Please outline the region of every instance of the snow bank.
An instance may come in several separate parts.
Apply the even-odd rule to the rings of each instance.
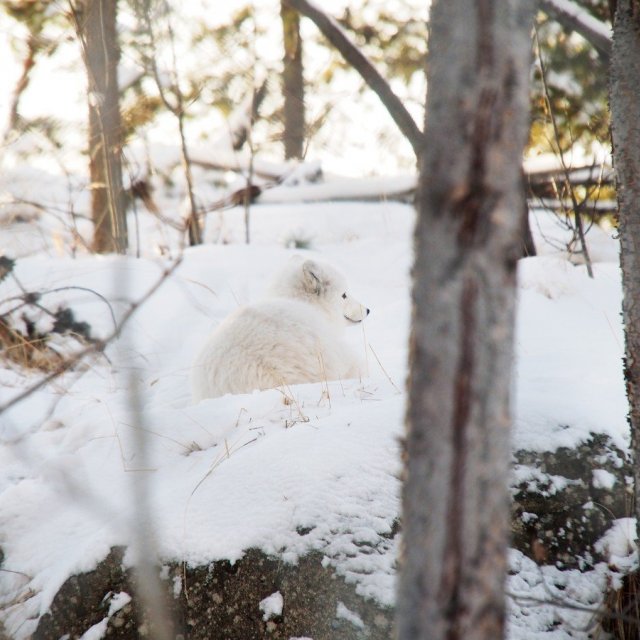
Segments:
[[[106,351],[0,416],[0,545],[5,555],[0,580],[0,607],[7,631],[16,639],[28,638],[61,584],[73,573],[90,570],[115,545],[129,544],[139,508],[132,502],[133,483],[142,478],[148,483],[155,544],[164,559],[182,559],[194,566],[220,559],[237,560],[252,546],[291,562],[312,549],[323,553],[325,562],[357,587],[359,593],[386,605],[393,603],[397,543],[392,535],[399,512],[400,440],[403,434],[413,211],[400,203],[265,205],[251,207],[253,244],[243,246],[243,211],[234,209],[210,215],[207,225],[208,238],[229,242],[185,250],[180,266],[138,311]],[[544,256],[520,261],[519,275],[513,447],[543,450],[576,445],[593,431],[607,433],[621,448],[627,445],[626,406],[621,370],[620,279],[616,263],[596,263],[594,281],[551,249]],[[373,310],[368,320],[349,337],[367,359],[370,375],[362,379],[316,384],[190,403],[188,378],[191,361],[210,329],[237,306],[260,297],[272,272],[291,257],[288,239],[304,234],[318,256],[335,263],[347,274],[354,295]],[[50,237],[45,252],[30,235],[15,273],[24,288],[43,292],[43,305],[69,304],[99,337],[107,335],[133,302],[141,299],[161,275],[168,261],[153,256],[159,243],[152,221],[140,227],[150,234],[143,258],[101,257],[55,258]],[[545,597],[548,581],[563,581],[575,602],[596,603],[602,579],[538,568],[516,553],[512,555],[510,638],[542,638],[546,628],[556,628],[554,639],[569,638],[556,629],[568,615],[551,606],[525,614],[527,598]],[[36,375],[2,364],[0,404],[32,384]],[[0,285],[0,300],[20,293],[15,281],[8,279]],[[615,254],[615,242],[607,236],[604,256]],[[132,390],[137,390],[140,412],[132,409]],[[3,237],[3,250],[10,251],[11,237]],[[180,252],[173,237],[170,253]]]

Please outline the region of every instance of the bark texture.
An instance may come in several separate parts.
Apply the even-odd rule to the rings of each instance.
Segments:
[[[283,139],[286,159],[303,157],[304,145],[305,117],[303,67],[302,56],[302,41],[300,35],[300,18],[298,12],[283,2],[281,6],[281,16],[283,27],[284,51],[282,81],[284,104],[284,132]]]
[[[103,253],[114,252],[125,253],[128,243],[126,221],[126,201],[122,181],[122,134],[117,73],[120,52],[117,37],[116,22],[117,0],[81,0],[77,5],[75,15],[78,29],[81,39],[88,79],[89,115],[89,141],[92,217],[94,224],[93,250]]]
[[[505,567],[508,532],[509,395],[514,319],[516,264],[523,234],[521,162],[528,121],[529,32],[532,6],[513,0],[439,0],[431,8],[426,119],[426,145],[419,157],[418,221],[416,225],[407,443],[407,475],[403,499],[404,552],[398,595],[398,627],[401,640],[453,640],[496,639],[503,636]]]
[[[618,0],[614,21],[611,70],[610,77],[610,100],[614,163],[616,173],[619,216],[620,251],[623,283],[623,317],[625,329],[625,378],[630,410],[629,417],[634,463],[635,497],[635,508],[636,518],[640,513],[640,467],[637,462],[640,458],[640,123],[640,100],[637,93],[640,80],[640,2],[636,0]]]

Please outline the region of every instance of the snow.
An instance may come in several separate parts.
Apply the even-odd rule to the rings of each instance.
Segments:
[[[593,485],[595,488],[611,490],[616,483],[616,479],[614,475],[608,471],[604,469],[594,469],[592,473],[593,477]]]
[[[114,545],[130,545],[140,524],[133,496],[136,482],[146,482],[155,546],[163,560],[182,560],[192,565],[239,558],[254,547],[291,563],[312,550],[322,553],[325,563],[357,588],[357,592],[384,605],[393,605],[398,539],[391,536],[400,511],[401,443],[404,422],[413,209],[398,202],[281,202],[251,206],[251,245],[244,245],[244,211],[234,208],[208,214],[205,246],[184,249],[179,232],[164,230],[150,214],[138,212],[140,258],[89,255],[52,203],[69,202],[66,180],[24,166],[5,171],[0,186],[3,202],[12,202],[19,192],[47,205],[46,211],[30,209],[32,218],[4,224],[0,251],[17,258],[15,273],[0,283],[0,311],[22,289],[41,292],[41,304],[52,310],[67,303],[99,339],[108,336],[133,303],[142,300],[160,279],[163,284],[139,307],[107,349],[0,414],[0,546],[5,555],[0,576],[0,616],[11,638],[28,639],[63,582],[74,573],[92,570]],[[542,255],[519,262],[513,447],[543,450],[576,446],[594,432],[608,434],[623,450],[629,447],[621,363],[623,347],[617,244],[609,231],[592,230],[595,279],[567,259],[565,231],[547,214],[536,212],[533,228]],[[295,252],[317,256],[334,263],[347,274],[352,294],[373,310],[368,320],[347,336],[368,362],[368,375],[362,379],[304,385],[190,403],[189,370],[193,358],[212,327],[239,305],[259,298],[272,274]],[[511,551],[509,635],[511,640],[587,638],[585,627],[607,581],[607,568],[599,565],[589,574],[538,566],[518,552]],[[0,407],[36,382],[40,375],[1,361]],[[116,594],[111,599],[109,615],[84,635],[98,639],[127,594]],[[181,194],[168,188],[157,193],[166,215],[177,215]],[[629,556],[618,529],[601,542],[611,555]],[[276,593],[259,603],[264,616],[281,615],[283,598]],[[88,201],[79,191],[73,196],[75,212],[85,215]],[[612,487],[608,472],[597,468],[593,485]],[[75,341],[61,338],[56,345],[67,354],[81,348]],[[49,316],[30,310],[39,329],[50,328]],[[358,614],[343,607],[336,614],[357,625]],[[168,276],[163,275],[178,255],[182,260]],[[555,491],[567,480],[556,476],[550,486]],[[300,241],[311,249],[286,248]],[[516,468],[524,480],[531,468]],[[135,561],[129,549],[124,562]]]
[[[259,608],[263,613],[263,620],[267,621],[275,617],[278,617],[282,615],[284,603],[284,599],[281,593],[278,591],[263,599],[259,604]]]
[[[107,616],[97,623],[93,625],[81,636],[80,640],[100,640],[106,635],[109,618],[119,611],[131,601],[131,596],[124,592],[110,595],[109,610]]]
[[[354,626],[359,629],[364,629],[365,627],[364,623],[359,615],[346,607],[343,602],[338,602],[336,610],[336,618],[345,620]]]
[[[80,640],[101,640],[105,636],[107,629],[108,622],[108,618],[103,618],[101,621],[95,624],[91,627],[81,636]]]
[[[628,558],[635,551],[633,542],[635,535],[635,528],[636,524],[634,518],[621,518],[614,521],[611,527],[605,535],[597,544],[598,550],[606,554],[612,559]]]
[[[585,640],[594,636],[588,632],[594,632],[594,621],[607,581],[608,572],[603,564],[598,565],[594,571],[583,573],[577,570],[559,571],[549,566],[539,566],[519,552],[512,549],[510,553],[511,574],[507,580],[508,610],[507,637],[511,640],[566,640],[580,638]]]
[[[395,196],[409,198],[416,186],[417,182],[415,176],[400,176],[392,178],[379,177],[364,179],[336,179],[324,184],[303,185],[293,189],[289,183],[267,190],[260,198],[260,203],[297,202],[311,202],[319,200],[363,200],[369,198],[377,199],[391,198]]]
[[[602,263],[594,265],[595,278],[589,279],[584,266],[573,266],[562,258],[541,256],[522,260],[519,271],[520,283],[517,322],[514,444],[517,449],[552,450],[559,446],[571,447],[588,437],[589,432],[606,433],[618,447],[626,449],[628,436],[626,419],[627,409],[624,388],[621,379],[621,366],[624,343],[620,321],[621,291],[618,264]]]
[[[108,617],[110,617],[119,611],[129,603],[132,599],[130,595],[124,592],[121,592],[117,594],[113,594],[110,600],[109,608]]]

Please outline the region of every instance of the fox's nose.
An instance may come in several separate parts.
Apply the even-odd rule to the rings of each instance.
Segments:
[[[369,315],[370,313],[370,309],[368,308],[366,308],[366,315]]]

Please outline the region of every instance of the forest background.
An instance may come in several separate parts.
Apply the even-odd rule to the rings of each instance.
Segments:
[[[58,197],[56,215],[66,229],[55,243],[60,252],[76,256],[88,251],[174,255],[176,242],[162,242],[149,248],[143,236],[125,223],[127,209],[141,205],[179,241],[180,249],[206,241],[224,243],[228,239],[207,223],[211,213],[236,205],[244,206],[245,242],[251,242],[251,204],[258,199],[275,198],[278,185],[312,185],[334,175],[381,176],[406,171],[411,180],[391,183],[376,179],[349,198],[412,199],[416,146],[398,131],[361,76],[318,36],[316,29],[281,5],[239,6],[222,18],[205,3],[176,7],[161,2],[109,3],[10,2],[3,4],[6,14],[3,47],[18,63],[4,80],[6,127],[1,161],[7,169],[28,165],[67,176],[67,209]],[[557,214],[570,233],[564,249],[591,267],[584,240],[585,226],[616,222],[608,148],[607,85],[609,4],[542,3],[533,40],[531,124],[525,164],[530,201]],[[426,7],[402,3],[369,3],[332,8],[344,32],[380,71],[415,121],[422,122],[425,91],[424,62],[428,46]],[[43,202],[23,196],[4,202],[8,222],[42,211]],[[107,65],[118,65],[118,78],[95,65],[103,53]],[[304,228],[289,242],[304,249],[308,244]],[[91,24],[113,25],[101,31],[98,48]],[[81,335],[81,326],[67,316],[66,327]],[[183,203],[180,211],[163,206],[179,197]],[[97,8],[104,11],[98,21],[85,20]],[[88,130],[77,124],[88,113]]]

